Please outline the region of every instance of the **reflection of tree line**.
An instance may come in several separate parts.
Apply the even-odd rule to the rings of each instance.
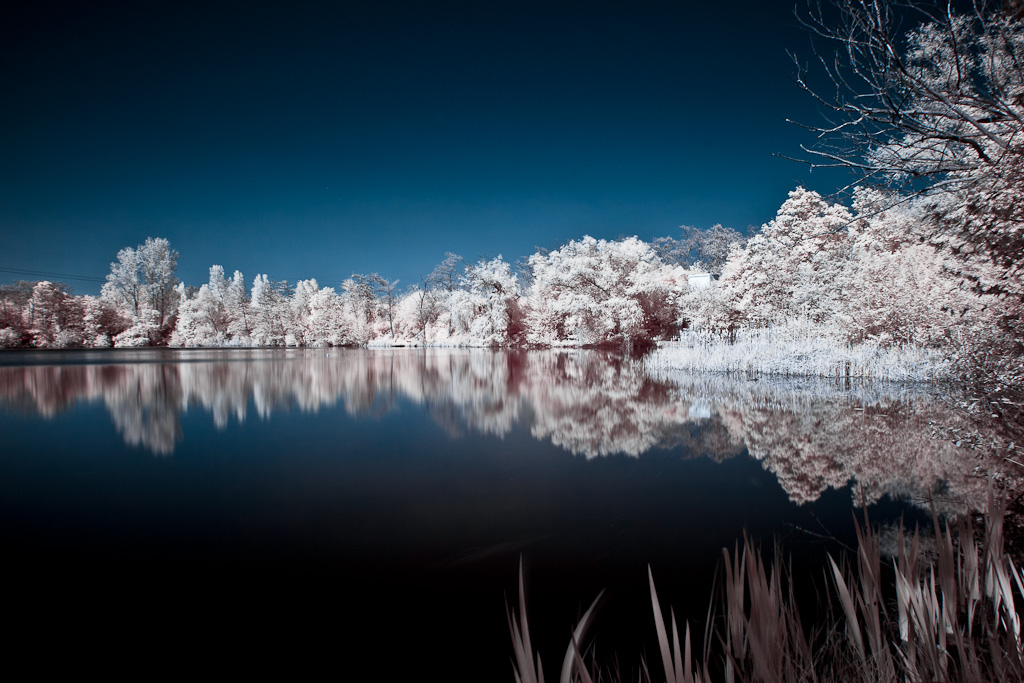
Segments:
[[[676,378],[683,395],[713,397],[716,415],[735,439],[743,441],[751,455],[773,472],[794,503],[813,502],[829,488],[840,488],[853,481],[855,498],[872,503],[887,495],[948,512],[985,508],[988,479],[975,473],[999,467],[997,463],[983,462],[976,454],[939,435],[944,429],[965,423],[967,419],[927,392],[922,385],[859,384],[849,388],[827,380],[795,383],[762,379],[756,382],[705,375]]]
[[[948,441],[933,438],[934,425],[955,420],[940,402],[905,389],[868,384],[849,389],[828,384],[800,388],[766,381],[749,382],[704,375],[677,379],[678,386],[649,378],[637,363],[592,351],[486,352],[475,350],[347,350],[232,351],[154,356],[169,361],[102,365],[52,365],[0,368],[0,399],[6,406],[52,416],[82,400],[102,400],[126,443],[169,455],[181,437],[180,414],[195,404],[212,414],[215,426],[223,429],[232,417],[242,423],[251,409],[263,420],[282,408],[313,412],[341,401],[349,414],[364,418],[391,412],[399,399],[416,402],[454,439],[467,430],[503,437],[517,422],[528,421],[533,436],[585,457],[622,453],[636,456],[653,448],[683,448],[691,457],[706,456],[721,460],[740,453],[744,447],[774,473],[793,501],[808,502],[854,478],[870,502],[888,494],[922,501],[934,495],[975,505],[984,500],[985,481],[972,475],[977,459]]]

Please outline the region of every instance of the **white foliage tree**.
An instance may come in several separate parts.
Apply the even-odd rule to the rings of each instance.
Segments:
[[[145,300],[140,272],[139,258],[135,249],[131,247],[126,247],[117,252],[117,260],[110,265],[111,271],[106,277],[106,281],[102,288],[102,296],[118,305],[119,309],[129,314],[136,319],[142,315]]]
[[[127,247],[120,250],[102,289],[102,296],[114,302],[124,312],[131,315],[136,321],[136,330],[131,337],[133,345],[138,342],[138,338],[146,329],[158,334],[173,315],[179,298],[175,291],[178,281],[175,272],[179,253],[171,248],[167,239],[148,237],[145,243],[134,248]]]
[[[863,188],[856,193],[854,205],[858,218],[849,228],[851,259],[840,279],[846,302],[838,315],[851,341],[926,346],[962,346],[966,339],[981,335],[996,322],[991,311],[986,309],[984,299],[959,272],[959,266],[948,252],[928,242],[925,227],[929,220],[926,202],[904,202],[895,206],[890,193]]]
[[[309,313],[307,328],[311,344],[315,346],[334,346],[349,343],[348,326],[343,314],[343,308],[341,300],[332,287],[319,289],[311,295],[307,303]]]
[[[503,346],[512,343],[519,331],[519,312],[518,301],[521,292],[517,276],[513,273],[509,265],[499,254],[495,259],[481,261],[465,269],[464,280],[469,296],[460,302],[471,306],[472,320],[469,325],[468,334],[472,344],[485,346]]]
[[[228,320],[228,332],[234,345],[247,345],[251,343],[252,327],[252,314],[244,277],[240,271],[235,270],[232,278],[228,284],[224,299],[225,310]]]
[[[464,286],[463,276],[466,265],[462,257],[448,251],[445,258],[426,278],[423,289],[432,292],[437,316],[445,318],[446,322],[445,333],[450,338],[455,333],[453,307],[456,298],[454,294]]]
[[[169,341],[170,345],[192,347],[228,345],[230,337],[231,318],[226,301],[231,284],[225,279],[223,267],[218,264],[210,267],[208,283],[203,285],[191,298],[185,296],[184,287],[180,288],[181,295],[177,313],[176,327]]]
[[[340,296],[341,312],[343,319],[349,324],[346,333],[347,343],[364,344],[375,336],[373,328],[377,320],[377,302],[372,285],[362,276],[354,275],[342,282],[342,292]]]
[[[734,312],[733,317],[751,324],[764,325],[801,317],[818,323],[830,319],[844,304],[839,275],[849,259],[849,244],[847,229],[854,217],[845,206],[827,203],[819,194],[801,187],[791,192],[773,219],[748,241],[746,247],[733,253],[725,267],[720,282],[724,297]]]
[[[79,301],[59,286],[49,281],[40,281],[33,288],[30,306],[32,325],[30,331],[36,346],[41,347],[65,348],[72,346],[80,346],[83,342],[83,311]]]
[[[286,336],[287,346],[314,346],[314,336],[311,326],[311,311],[310,304],[312,299],[320,290],[318,283],[315,279],[297,281],[289,302],[289,312]]]
[[[251,339],[256,346],[285,346],[287,333],[286,322],[289,317],[287,283],[271,281],[265,273],[254,277],[250,298],[250,309],[252,313],[252,323]]]
[[[624,343],[668,335],[679,317],[674,305],[686,286],[685,269],[665,266],[650,245],[634,237],[616,241],[605,241],[586,236],[578,241],[572,241],[556,251],[534,254],[529,261],[534,276],[527,307],[529,339],[532,343],[547,344],[567,341],[587,344]]]
[[[129,327],[129,322],[118,310],[114,304],[103,297],[82,296],[83,318],[83,342],[84,346],[102,348],[113,345],[113,337],[122,332]]]
[[[167,239],[161,238],[147,238],[144,244],[137,248],[141,278],[143,283],[147,307],[156,313],[156,323],[161,329],[173,314],[178,298],[175,294],[175,288],[179,281],[175,274],[179,253],[171,248]]]

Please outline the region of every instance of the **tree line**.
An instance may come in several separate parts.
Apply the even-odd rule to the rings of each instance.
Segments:
[[[708,232],[685,228],[681,239],[663,238],[650,245],[634,238],[610,241],[585,237],[556,250],[537,253],[517,267],[498,257],[470,263],[452,252],[418,283],[405,289],[376,273],[352,275],[337,287],[321,287],[314,278],[290,284],[259,273],[250,283],[238,270],[228,277],[221,265],[211,266],[208,283],[189,288],[175,276],[178,254],[164,238],[148,238],[144,244],[120,250],[99,296],[74,296],[65,284],[20,282],[0,288],[0,346],[44,348],[170,346],[324,346],[381,344],[508,346],[575,344],[631,345],[669,337],[684,325],[677,305],[688,290],[689,275],[722,265],[721,252],[744,241],[739,232],[718,226]]]
[[[452,252],[421,281],[407,288],[376,273],[352,275],[337,287],[322,287],[314,278],[290,284],[259,273],[250,283],[238,270],[229,277],[221,265],[211,266],[207,283],[189,288],[175,274],[178,253],[161,237],[119,251],[99,297],[73,296],[65,285],[44,282],[7,286],[2,292],[2,338],[6,346],[69,347],[172,345],[180,347],[231,346],[446,345],[498,347],[601,346],[636,347],[674,338],[685,328],[725,331],[741,328],[785,325],[797,318],[849,343],[957,348],[998,328],[1002,310],[977,282],[998,279],[998,270],[976,262],[969,273],[953,254],[927,238],[934,202],[928,197],[895,203],[890,193],[876,189],[859,189],[850,206],[828,201],[814,191],[796,188],[775,215],[748,240],[734,230],[717,226],[705,231],[685,226],[675,238],[601,240],[586,236],[551,251],[539,250],[518,266],[498,257],[470,263]],[[711,287],[691,286],[693,275],[713,274]]]

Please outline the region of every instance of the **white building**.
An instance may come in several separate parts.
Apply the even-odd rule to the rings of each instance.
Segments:
[[[688,283],[693,290],[705,289],[711,286],[711,275],[707,272],[702,274],[692,274],[688,276]]]

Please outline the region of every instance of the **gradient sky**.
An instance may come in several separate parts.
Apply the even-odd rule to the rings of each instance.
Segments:
[[[785,119],[820,122],[814,103],[793,84],[788,49],[809,57],[809,39],[794,20],[792,0],[717,2],[374,2],[22,2],[6,10],[0,31],[2,101],[0,121],[0,281],[48,279],[66,281],[78,293],[96,293],[118,249],[161,235],[181,253],[178,274],[188,285],[205,283],[210,265],[288,281],[316,277],[321,286],[337,286],[350,274],[376,271],[407,286],[426,274],[452,250],[471,261],[500,254],[510,261],[588,234],[601,238],[673,236],[681,223],[705,228],[717,222],[741,230],[768,221],[796,184],[831,193],[844,180],[771,155],[798,155],[811,136]]]

